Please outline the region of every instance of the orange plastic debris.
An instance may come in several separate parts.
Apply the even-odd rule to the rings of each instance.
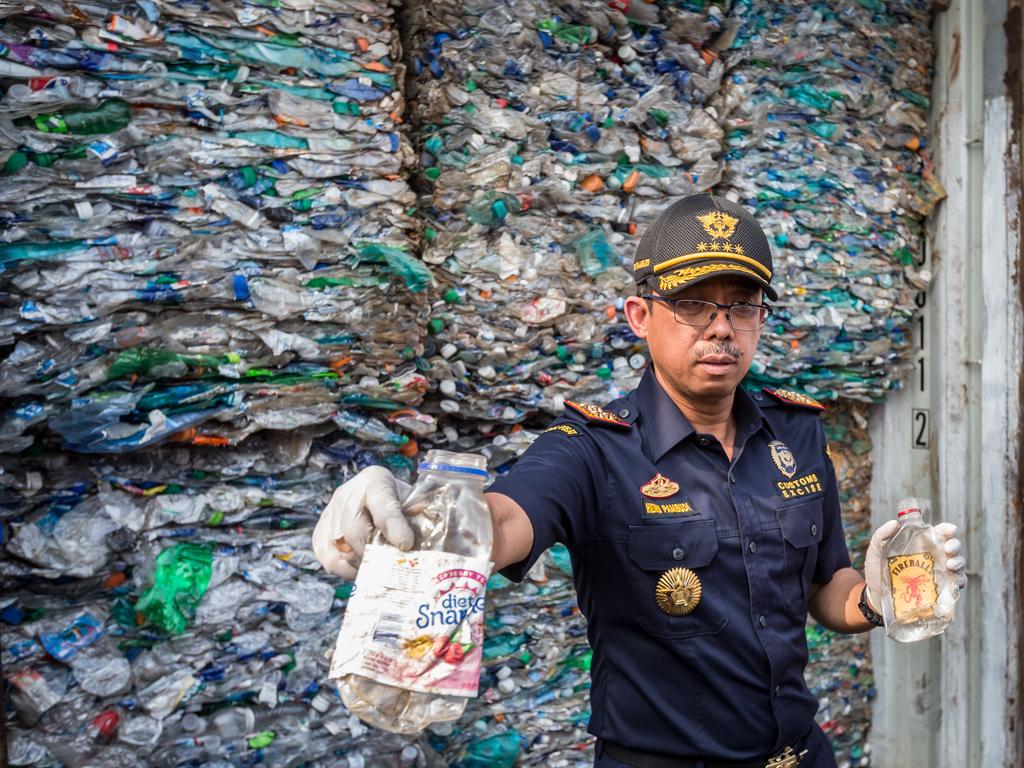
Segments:
[[[198,435],[193,439],[193,444],[202,446],[221,447],[227,447],[230,443],[228,439],[224,437],[208,435]]]
[[[197,433],[197,429],[194,427],[176,432],[169,436],[169,440],[173,442],[191,442]]]

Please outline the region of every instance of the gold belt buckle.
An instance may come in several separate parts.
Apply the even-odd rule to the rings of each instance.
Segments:
[[[792,747],[787,746],[780,755],[769,759],[764,768],[796,768],[807,753],[806,749],[798,753],[794,752]]]

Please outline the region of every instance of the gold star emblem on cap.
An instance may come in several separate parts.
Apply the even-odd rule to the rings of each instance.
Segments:
[[[703,242],[701,242],[697,244],[696,250],[699,252],[703,252],[707,250],[708,248],[708,244]]]
[[[739,255],[743,255],[744,254],[744,250],[742,245],[738,244],[736,245],[735,246],[735,253]]]
[[[731,243],[726,242],[722,246],[723,251],[728,252],[733,252],[733,247]]]

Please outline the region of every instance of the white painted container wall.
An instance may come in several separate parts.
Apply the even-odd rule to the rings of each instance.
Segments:
[[[957,522],[965,539],[971,582],[958,607],[958,619],[942,637],[916,645],[898,645],[875,631],[872,646],[878,691],[871,734],[872,764],[881,768],[932,766],[939,768],[1018,768],[1024,764],[1020,665],[1022,620],[1021,538],[1024,503],[1019,463],[1022,441],[1021,407],[1024,324],[1022,320],[1021,189],[1022,19],[1020,0],[956,0],[935,19],[937,54],[932,114],[936,171],[949,193],[931,222],[930,247],[922,257],[935,277],[929,294],[918,298],[924,308],[917,332],[919,363],[906,389],[878,406],[871,424],[875,455],[871,505],[876,526],[894,515],[896,502],[908,494],[932,498],[932,519]]]

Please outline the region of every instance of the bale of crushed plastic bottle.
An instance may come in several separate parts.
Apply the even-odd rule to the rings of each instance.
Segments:
[[[8,354],[0,364],[3,667],[11,697],[10,749],[16,765],[289,765],[371,766],[590,765],[588,652],[563,549],[554,548],[521,588],[492,578],[481,695],[463,719],[409,740],[368,729],[347,713],[327,680],[327,659],[352,585],[322,575],[309,548],[310,528],[334,487],[362,467],[381,462],[408,480],[418,448],[435,444],[482,452],[498,472],[515,460],[567,396],[602,403],[633,387],[647,360],[620,313],[635,236],[675,197],[714,187],[751,207],[774,234],[783,298],[754,376],[826,397],[873,398],[895,385],[904,363],[909,296],[929,278],[914,267],[921,218],[941,193],[920,150],[931,53],[924,2],[735,3],[731,11],[693,3],[576,4],[407,3],[400,15],[407,50],[400,52],[395,5],[344,0],[283,0],[276,8],[227,3],[203,10],[163,0],[101,5],[0,1],[0,102],[8,119],[0,133],[0,343]],[[844,765],[866,765],[863,743],[873,689],[864,644],[810,626],[808,682],[823,705],[818,717]],[[826,417],[854,557],[866,544],[870,454],[864,409],[846,402]]]
[[[0,2],[0,97],[5,119],[0,135],[0,346],[2,507],[3,667],[10,696],[10,760],[17,765],[284,765],[293,760],[332,765],[439,765],[440,757],[422,741],[398,740],[368,730],[345,712],[327,681],[326,651],[334,641],[349,587],[323,575],[310,550],[310,529],[332,489],[361,467],[383,462],[408,477],[418,437],[435,431],[436,421],[415,409],[430,384],[417,368],[429,271],[417,256],[416,199],[405,179],[414,158],[404,124],[403,69],[392,3],[288,0],[269,6],[222,2],[203,9],[177,2]]]
[[[910,367],[910,328],[916,294],[927,289],[931,275],[923,269],[923,220],[945,194],[926,157],[926,121],[933,54],[928,0],[823,4],[806,0],[781,3],[751,0],[732,9],[739,34],[725,57],[728,71],[716,102],[726,133],[726,172],[718,190],[755,210],[760,221],[773,233],[780,300],[763,336],[762,353],[751,372],[758,381],[799,389],[822,399],[847,398],[871,401],[900,386]]]
[[[423,257],[438,278],[440,300],[432,308],[425,356],[443,395],[438,407],[460,419],[517,424],[533,412],[556,413],[567,396],[609,400],[633,388],[646,361],[642,346],[628,330],[620,309],[630,285],[628,269],[638,232],[673,199],[710,188],[720,179],[722,132],[707,104],[719,87],[723,69],[716,50],[724,19],[716,7],[695,11],[659,4],[608,4],[594,0],[556,7],[546,2],[445,2],[410,5],[405,14],[411,73],[408,97],[420,153],[421,213],[425,220]]]

